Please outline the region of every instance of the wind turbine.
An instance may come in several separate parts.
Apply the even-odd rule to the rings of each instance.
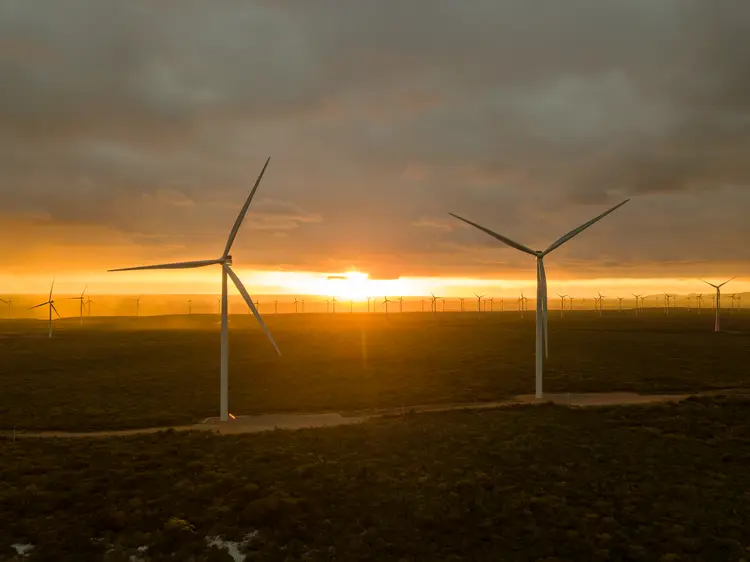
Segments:
[[[435,297],[434,293],[430,293],[431,295],[431,304],[433,315],[434,316],[436,315],[437,309],[437,301],[439,297]]]
[[[295,314],[298,313],[298,305],[300,301],[299,302],[295,296],[294,302],[295,310]]]
[[[478,300],[478,312],[482,312],[481,308],[481,304],[482,298],[486,297],[485,296],[483,293],[483,295],[479,295],[476,293],[474,293]]]
[[[399,303],[399,313],[403,313],[403,298],[402,296],[397,299]]]
[[[0,301],[7,304],[8,306],[8,318],[11,318],[12,314],[12,298],[10,295],[7,300],[5,299],[0,299]]]
[[[381,305],[381,306],[385,306],[385,312],[386,318],[388,315],[388,303],[392,302],[394,301],[389,300],[386,295],[386,297],[384,297],[384,301]]]
[[[330,299],[327,299],[325,300],[326,304],[326,313],[330,313]]]
[[[84,295],[87,289],[87,284],[79,297],[70,297],[66,299],[69,300],[77,300],[81,302],[79,302],[80,308],[80,323],[82,326],[83,322],[84,299]]]
[[[703,297],[702,293],[695,296],[698,302],[698,314],[702,313],[701,312],[702,306],[702,301]]]
[[[367,302],[367,311],[369,314],[370,310],[370,301],[375,297],[372,297],[368,296],[367,298],[366,296]]]
[[[733,294],[729,295],[731,300],[731,310],[730,314],[734,312],[734,302],[736,299],[737,298],[735,293],[731,293]]]
[[[217,312],[220,316],[221,312],[221,298],[219,297],[217,297]]]
[[[52,298],[52,294],[54,286],[55,280],[53,279],[48,299],[47,301],[34,306],[29,309],[30,310],[44,306],[49,306],[49,338],[53,337],[52,336],[52,311],[54,310],[59,319],[60,316],[54,304],[54,300]]]
[[[452,214],[456,218],[481,230],[500,241],[536,258],[537,266],[537,296],[536,319],[536,367],[535,371],[536,393],[537,398],[543,398],[543,354],[548,355],[547,320],[547,287],[546,276],[543,259],[548,254],[623,205],[629,201],[627,199],[561,237],[544,251],[536,251],[477,224]]]
[[[140,316],[139,315],[139,311],[140,303],[141,296],[139,296],[135,299],[136,305],[136,317]]]
[[[92,301],[90,297],[88,297],[85,304],[86,304],[88,315],[90,318],[91,314],[91,304],[96,302],[94,301]]]
[[[666,293],[664,293],[665,301],[665,306],[664,312],[668,317],[669,311],[670,295]]]
[[[190,297],[188,301],[188,314],[191,315],[192,313],[192,298]]]
[[[618,296],[617,298],[619,302],[619,304],[618,308],[620,313],[622,312],[622,304],[623,298]]]
[[[332,303],[332,311],[334,315],[336,312],[336,303],[338,302],[336,298],[334,296],[331,301]]]
[[[464,304],[465,298],[460,297],[459,299],[460,301],[460,311],[463,312],[464,312]]]
[[[274,300],[274,314],[276,315],[278,312],[278,300]]]
[[[719,333],[720,329],[720,299],[721,295],[720,288],[735,278],[734,276],[728,280],[720,284],[716,285],[702,279],[700,280],[705,283],[715,288],[716,289],[715,300],[716,304],[715,309],[715,326],[714,331]]]
[[[639,306],[639,299],[641,299],[641,295],[633,294],[634,298],[635,296],[636,305],[635,309],[636,315],[637,317],[639,314],[640,309]]]
[[[491,297],[488,299],[490,306],[490,312],[494,312],[494,297]],[[485,305],[485,310],[486,308],[486,304]],[[487,302],[487,300],[485,301],[486,302]]]
[[[270,160],[270,157],[266,162],[239,214],[229,234],[227,242],[222,254],[219,258],[205,260],[125,268],[112,271],[151,269],[188,269],[214,265],[220,265],[222,269],[222,298],[220,384],[220,421],[225,422],[229,421],[228,400],[228,279],[231,279],[252,312],[278,354],[282,355],[270,332],[263,321],[256,307],[241,280],[231,268],[232,262],[231,249],[251,202]]]
[[[603,306],[603,301],[604,297],[598,290],[597,292],[598,296],[599,310],[599,314],[600,318],[602,316]]]
[[[565,302],[565,298],[568,296],[558,293],[557,292],[558,295],[561,299],[561,312],[560,314],[561,320],[564,316]]]

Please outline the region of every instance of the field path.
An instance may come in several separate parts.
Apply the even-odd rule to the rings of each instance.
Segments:
[[[184,431],[208,431],[223,435],[254,433],[279,429],[293,430],[307,428],[330,427],[360,423],[372,419],[409,413],[421,413],[471,409],[472,410],[491,409],[526,404],[551,403],[576,407],[608,406],[615,405],[638,405],[669,402],[677,402],[693,396],[708,396],[726,393],[741,393],[750,394],[750,390],[730,389],[705,392],[674,394],[640,394],[629,392],[591,393],[570,393],[548,394],[541,400],[536,400],[533,395],[520,395],[504,401],[426,405],[387,409],[361,411],[350,414],[331,413],[311,414],[272,414],[240,416],[228,424],[220,424],[216,418],[209,418],[200,423],[189,425],[85,432],[43,431],[15,432],[15,438],[97,438],[151,434],[167,430]],[[6,437],[14,437],[13,432],[3,432]]]

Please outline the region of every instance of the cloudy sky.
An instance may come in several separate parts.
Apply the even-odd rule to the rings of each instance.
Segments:
[[[543,248],[565,232],[629,196],[630,203],[549,257],[549,276],[580,279],[750,276],[750,3],[746,0],[479,0],[287,0],[243,1],[0,0],[0,279],[98,273],[110,267],[213,257],[221,252],[228,230],[267,156],[272,160],[233,252],[240,269],[331,272],[357,267],[377,278],[440,276],[504,279],[534,278],[533,260],[450,218],[453,211],[528,245]]]

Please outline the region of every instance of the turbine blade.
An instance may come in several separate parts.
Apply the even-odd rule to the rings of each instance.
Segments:
[[[726,284],[732,280],[736,278],[736,276],[728,280],[723,283],[722,283],[718,286],[720,287]]]
[[[55,278],[53,278],[53,282],[52,282],[50,291],[48,301],[51,301],[52,294],[55,282]]]
[[[51,308],[53,309],[59,318],[61,318],[61,316],[57,310],[54,304],[55,303],[50,303]]]
[[[256,319],[259,323],[261,327],[266,334],[279,356],[282,355],[279,348],[259,313],[246,289],[240,279],[228,265],[224,265],[224,269],[232,280],[239,292],[253,313]]]
[[[266,161],[255,183],[253,188],[241,210],[237,218],[229,235],[228,240],[223,254],[224,258],[228,255],[249,207],[261,180],[270,161],[270,156]]]
[[[47,302],[42,303],[29,308],[29,310],[30,310],[44,306],[48,304],[50,304],[48,300]]]
[[[205,260],[182,262],[177,262],[173,263],[142,266],[112,269],[108,270],[108,272],[143,270],[164,269],[181,269],[196,268],[213,265],[221,263],[217,258],[212,260]]]
[[[544,255],[549,253],[594,224],[620,207],[627,203],[630,199],[627,199],[620,203],[568,233],[559,239],[544,251]]]
[[[484,232],[510,246],[523,252],[536,256],[535,252],[526,246],[523,245],[508,238],[493,231],[475,223],[452,213],[448,213],[452,216]]]
[[[87,289],[88,285],[86,285],[82,293],[81,292],[81,297],[83,297]]]
[[[709,282],[702,279],[699,279],[702,281],[707,284],[708,284],[713,287],[718,289],[720,287]]]

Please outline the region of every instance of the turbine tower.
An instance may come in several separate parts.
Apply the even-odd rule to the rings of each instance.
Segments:
[[[702,307],[703,293],[696,295],[696,298],[698,302],[698,314],[700,315]]]
[[[227,242],[223,252],[219,258],[204,260],[116,269],[110,271],[119,271],[153,269],[189,269],[215,265],[220,265],[222,270],[221,350],[220,363],[220,421],[225,422],[229,421],[228,398],[228,279],[230,279],[238,290],[278,354],[282,355],[278,347],[241,280],[232,269],[232,258],[230,251],[249,207],[270,160],[270,157],[263,167],[229,234]]]
[[[48,299],[47,301],[34,306],[29,309],[30,310],[44,306],[49,306],[49,338],[53,337],[52,336],[52,314],[53,310],[57,315],[59,319],[60,317],[59,313],[54,305],[54,301],[52,298],[52,294],[54,286],[55,280],[53,279]]]
[[[402,296],[397,299],[399,303],[399,313],[403,313],[403,298]]]
[[[603,300],[605,297],[598,291],[597,290],[598,298],[599,316],[601,317],[602,316],[603,306]]]
[[[484,294],[480,295],[479,295],[476,293],[474,293],[478,300],[478,312],[482,312],[481,307],[481,303],[482,299],[486,296]]]
[[[375,297],[372,297],[368,296],[367,298],[366,296],[367,302],[367,311],[369,314],[370,310],[370,301]]]
[[[87,289],[87,284],[79,297],[70,297],[66,300],[79,300],[80,310],[80,323],[82,326],[83,322],[84,300],[84,295]]]
[[[705,283],[715,288],[716,292],[715,297],[716,306],[715,307],[715,324],[714,331],[719,333],[720,329],[720,299],[721,295],[720,288],[735,278],[734,276],[728,280],[722,283],[717,285],[701,279]]]
[[[618,296],[617,298],[619,303],[618,308],[618,309],[621,314],[622,310],[622,304],[623,298]]]
[[[536,398],[543,398],[543,354],[548,356],[547,321],[547,287],[546,276],[543,259],[548,254],[623,205],[629,201],[627,199],[561,237],[545,250],[541,251],[536,251],[495,232],[451,213],[456,218],[486,233],[507,245],[532,256],[536,259],[537,269],[537,296],[536,319],[536,363],[535,374]]]
[[[439,297],[435,297],[434,293],[430,293],[431,295],[431,304],[433,315],[434,316],[436,316],[437,308],[437,301]]]
[[[332,306],[332,311],[334,315],[336,312],[336,303],[338,302],[336,298],[334,296],[331,300]]]
[[[136,317],[140,316],[139,315],[139,311],[141,296],[139,296],[135,299],[136,307]]]
[[[300,300],[299,302],[295,296],[294,302],[295,310],[295,314],[298,313],[298,307]]]
[[[92,301],[90,297],[88,297],[85,304],[86,304],[88,316],[90,317],[91,315],[91,304],[96,302],[94,301]]]
[[[464,312],[464,304],[465,298],[460,297],[459,299],[460,301],[460,311],[463,312]]]

